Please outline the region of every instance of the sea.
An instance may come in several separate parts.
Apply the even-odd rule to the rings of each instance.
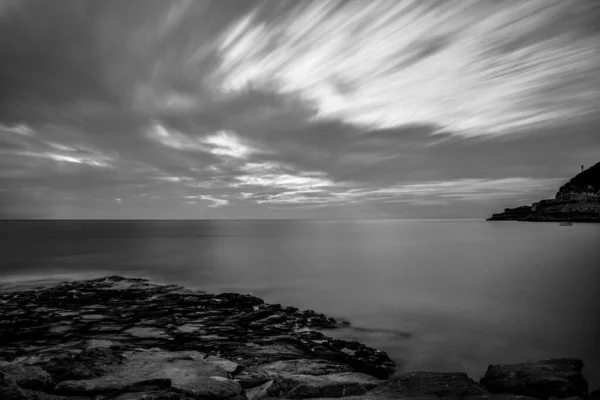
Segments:
[[[481,379],[489,364],[514,363],[561,357],[576,357],[585,360],[584,374],[592,389],[600,389],[600,224],[579,224],[537,223],[470,220],[227,220],[150,221],[74,220],[70,221],[0,221],[0,287],[89,278],[113,274],[150,279],[160,283],[173,283],[214,293],[229,292],[250,293],[273,303],[309,309],[351,322],[351,327],[327,332],[331,336],[358,341],[387,352],[397,365],[397,371],[465,371],[474,379]]]

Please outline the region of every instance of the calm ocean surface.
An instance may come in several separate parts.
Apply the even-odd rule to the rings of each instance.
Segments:
[[[592,389],[600,388],[600,224],[576,224],[567,228],[554,223],[489,222],[472,220],[316,221],[266,220],[260,221],[221,221],[0,221],[0,283],[49,278],[74,279],[113,274],[147,277],[160,282],[175,283],[212,292],[249,292],[270,302],[307,308],[349,320],[355,328],[328,333],[338,337],[355,339],[385,351],[398,363],[398,370],[464,371],[479,380],[490,363],[508,363],[567,356],[582,358],[586,364],[584,371]]]

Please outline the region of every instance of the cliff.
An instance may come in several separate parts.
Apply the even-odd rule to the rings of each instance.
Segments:
[[[586,222],[600,222],[600,162],[577,175],[564,185],[560,187],[554,198],[539,201],[529,206],[524,206],[511,209],[507,208],[502,213],[494,214],[488,220],[492,221],[499,220],[529,221]]]

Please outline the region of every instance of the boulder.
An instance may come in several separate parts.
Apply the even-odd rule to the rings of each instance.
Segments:
[[[581,360],[572,358],[564,358],[560,359],[550,359],[532,363],[489,365],[485,375],[480,381],[490,393],[510,393],[530,396],[545,400],[551,397],[564,398],[586,394],[589,387],[581,372],[584,364]]]

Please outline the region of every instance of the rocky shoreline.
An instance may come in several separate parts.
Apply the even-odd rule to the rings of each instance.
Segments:
[[[490,366],[481,382],[475,382],[463,373],[438,373],[432,372],[394,373],[394,363],[385,353],[359,343],[331,338],[314,329],[334,329],[348,324],[312,311],[266,303],[257,297],[235,293],[213,294],[190,290],[176,285],[157,285],[143,279],[113,276],[105,278],[62,283],[52,286],[0,293],[0,400],[37,399],[41,400],[84,399],[150,400],[308,398],[386,399],[407,398],[432,399],[437,398],[482,400],[539,399],[575,397],[583,399],[600,398],[598,391],[590,393],[581,373],[583,362],[576,359],[557,359],[525,364]]]
[[[536,222],[600,222],[600,163],[597,164],[577,175],[560,188],[553,199],[545,199],[532,204],[514,208],[505,208],[503,213],[493,214],[487,221],[513,221]]]

